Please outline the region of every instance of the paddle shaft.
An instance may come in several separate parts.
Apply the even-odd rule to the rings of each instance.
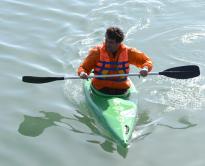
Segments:
[[[138,73],[130,73],[128,74],[118,74],[104,75],[96,75],[88,76],[88,80],[90,78],[103,78],[116,77],[131,76],[140,76],[140,74]],[[67,76],[65,77],[63,78],[65,79],[82,79],[78,76]],[[148,73],[148,75],[159,75],[159,73],[155,72],[152,72]]]
[[[179,79],[187,79],[196,77],[200,75],[200,71],[198,66],[194,65],[190,65],[186,66],[181,66],[168,69],[161,72],[151,72],[147,74],[150,75],[161,75],[172,78]],[[23,76],[22,79],[24,82],[31,83],[36,83],[40,84],[41,83],[45,83],[59,80],[72,79],[83,79],[78,76],[74,76],[58,77],[46,77],[28,76]],[[88,76],[88,79],[93,78],[102,78],[115,77],[119,77],[136,76],[140,76],[140,73],[130,73],[128,74],[118,74],[100,75],[92,75]]]

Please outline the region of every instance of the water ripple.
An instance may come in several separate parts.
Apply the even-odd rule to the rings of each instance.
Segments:
[[[166,1],[158,0],[76,0],[63,0],[59,1],[51,0],[1,0],[0,23],[0,54],[1,94],[0,99],[1,123],[0,160],[2,165],[13,165],[17,166],[28,165],[46,165],[50,160],[51,166],[82,165],[85,160],[88,165],[129,165],[133,163],[144,166],[149,165],[149,161],[154,161],[157,165],[176,165],[175,160],[181,154],[185,155],[186,160],[182,159],[180,164],[189,166],[194,163],[204,165],[202,144],[204,137],[203,133],[205,100],[205,85],[204,74],[205,70],[204,59],[204,43],[205,35],[204,12],[204,0],[198,0],[170,0]],[[89,48],[103,41],[106,27],[115,25],[121,27],[126,35],[125,43],[138,48],[147,53],[154,60],[154,71],[173,66],[192,64],[198,64],[201,69],[201,77],[185,81],[151,76],[136,83],[139,91],[139,109],[140,113],[139,126],[134,134],[139,141],[133,144],[138,148],[130,148],[128,153],[122,153],[112,142],[106,141],[102,137],[91,134],[96,132],[91,118],[84,115],[87,109],[83,94],[81,81],[58,82],[39,85],[23,83],[21,79],[23,75],[53,76],[64,76],[66,72],[74,75],[78,66],[87,54]],[[41,122],[50,122],[50,118],[42,114],[38,111],[43,109],[44,113],[59,114],[67,118],[62,121],[57,121],[38,136],[32,138],[19,133],[18,129],[26,116],[30,121],[23,126],[27,133],[35,135],[35,131],[41,131],[43,126]],[[179,128],[187,128],[199,124],[183,134],[176,131],[170,134],[170,129]],[[169,149],[171,156],[165,154],[163,147],[168,145],[164,138],[171,139],[173,140]],[[195,156],[188,150],[191,145],[195,150]],[[156,147],[161,148],[161,153],[156,153]],[[76,119],[75,123],[68,121],[72,117]],[[164,156],[156,163],[159,154]],[[150,160],[143,160],[150,155]],[[183,142],[184,147],[177,146]],[[182,151],[175,151],[180,147]],[[133,78],[134,82],[139,78]],[[121,156],[127,159],[121,160]],[[141,141],[140,138],[146,138]]]
[[[161,80],[157,82],[155,82],[155,86],[148,90],[149,95],[145,97],[145,101],[149,102],[151,105],[154,104],[160,104],[164,106],[163,108],[165,112],[182,110],[180,111],[198,111],[202,110],[204,106],[205,96],[204,81],[204,77],[197,77],[199,78],[190,79],[189,81],[185,80],[179,80],[169,79],[169,78]],[[162,86],[165,85],[167,86]],[[150,90],[153,89],[155,90]]]

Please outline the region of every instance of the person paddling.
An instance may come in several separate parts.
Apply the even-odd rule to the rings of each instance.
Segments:
[[[124,37],[124,33],[120,28],[116,27],[110,27],[106,30],[105,37],[105,41],[100,45],[96,46],[89,51],[88,55],[80,65],[77,71],[78,75],[83,79],[87,79],[92,70],[94,69],[94,75],[121,74],[128,74],[130,69],[128,65],[133,65],[141,69],[139,74],[144,77],[152,70],[153,65],[151,60],[149,56],[135,48],[131,48],[123,44]],[[92,78],[92,86],[97,90],[103,93],[113,95],[123,94],[127,92],[131,85],[130,81],[127,77],[119,76],[120,77],[96,78]]]
[[[153,75],[160,75],[165,76],[170,78],[181,79],[188,79],[196,77],[200,75],[200,70],[199,66],[195,65],[188,65],[169,68],[165,70],[158,72],[150,72],[153,66],[150,58],[144,53],[135,48],[131,48],[123,44],[124,34],[120,28],[116,27],[111,27],[106,30],[105,41],[100,45],[96,46],[90,50],[88,56],[84,60],[77,70],[78,76],[69,76],[61,77],[49,76],[45,77],[39,76],[22,76],[22,81],[28,83],[34,83],[39,84],[51,82],[60,80],[73,79],[85,79],[92,78],[92,83],[91,87],[103,93],[116,95],[119,94],[123,94],[127,92],[131,85],[131,81],[126,77],[122,76],[142,76]],[[135,66],[141,69],[139,73],[129,73],[129,66],[130,64]],[[95,76],[88,76],[94,68]]]

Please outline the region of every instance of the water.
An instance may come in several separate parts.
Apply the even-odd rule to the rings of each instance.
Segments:
[[[205,2],[201,0],[149,0],[145,1],[141,0],[96,0],[76,0],[62,1],[46,0],[42,1],[38,0],[33,1],[19,0],[0,0],[0,22],[0,81],[1,85],[0,106],[1,115],[0,136],[0,166],[22,166],[26,165],[37,166],[49,165],[53,166],[84,165],[113,165],[170,166],[174,165],[201,166],[205,164],[204,158],[205,96],[205,79],[204,75],[205,67],[204,63],[205,23],[204,19],[205,11]],[[160,71],[177,66],[194,64],[199,66],[201,70],[201,76],[197,78],[188,80],[178,80],[156,76],[150,76],[145,79],[131,78],[139,90],[139,120],[134,133],[132,144],[128,150],[122,150],[112,142],[99,135],[92,118],[87,115],[87,109],[82,90],[82,81],[78,80],[59,81],[40,85],[23,83],[20,78],[24,75],[51,76],[63,76],[67,74],[74,75],[79,64],[86,55],[89,48],[101,42],[104,38],[105,29],[112,25],[118,26],[122,28],[126,35],[125,43],[130,46],[136,47],[149,55],[154,63],[154,71]],[[133,68],[132,71],[138,71]]]

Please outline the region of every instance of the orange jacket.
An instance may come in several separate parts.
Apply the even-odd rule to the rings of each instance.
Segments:
[[[125,45],[121,45],[119,52],[118,50],[117,60],[113,62],[110,61],[110,58],[107,51],[106,52],[105,44],[98,46],[98,47],[100,54],[100,58],[94,69],[94,74],[97,75],[116,74],[128,74],[129,72],[128,53],[128,49]],[[100,84],[106,85],[107,88],[120,87],[118,88],[127,89],[125,88],[129,87],[130,81],[126,78],[128,77],[111,77],[107,78],[95,78],[91,81],[94,86],[95,87]]]
[[[123,44],[121,44],[115,56],[112,55],[112,53],[107,52],[103,46],[100,48],[104,48],[104,49],[109,57],[110,62],[116,62],[119,58],[120,55],[125,48],[127,49],[127,51],[128,63],[136,66],[137,67],[142,68],[146,66],[148,67],[148,71],[151,71],[152,67],[152,62],[150,58],[147,55],[140,51],[134,48],[129,48]],[[96,66],[99,62],[100,58],[100,50],[98,45],[97,47],[95,47],[90,50],[88,55],[78,69],[78,74],[79,76],[81,72],[85,72],[88,74],[90,74],[91,70],[96,68]],[[119,82],[114,82],[110,80],[106,80],[94,79],[92,81],[93,86],[97,89],[101,89],[105,87],[116,89],[127,89],[130,87],[130,83],[129,81]]]

